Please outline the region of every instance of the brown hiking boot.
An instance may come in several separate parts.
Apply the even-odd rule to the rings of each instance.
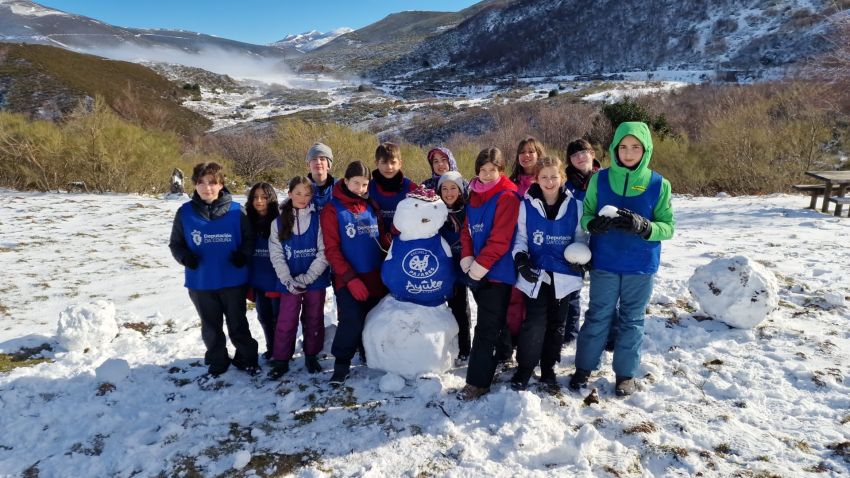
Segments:
[[[460,390],[457,395],[458,400],[465,401],[470,401],[478,399],[481,396],[489,392],[491,388],[487,387],[478,387],[470,384],[466,384],[463,389]]]

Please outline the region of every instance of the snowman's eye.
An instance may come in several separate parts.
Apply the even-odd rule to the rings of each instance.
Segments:
[[[418,204],[414,204],[414,207],[418,208],[419,205]]]

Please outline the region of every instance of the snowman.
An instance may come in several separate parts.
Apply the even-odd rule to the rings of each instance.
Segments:
[[[408,193],[407,197],[398,204],[392,225],[401,233],[394,238],[382,267],[382,278],[390,292],[367,316],[363,334],[363,341],[370,368],[375,368],[408,378],[413,378],[428,372],[444,372],[450,368],[457,353],[458,326],[445,301],[451,296],[456,278],[449,245],[438,233],[447,218],[447,208],[433,190],[420,188]]]

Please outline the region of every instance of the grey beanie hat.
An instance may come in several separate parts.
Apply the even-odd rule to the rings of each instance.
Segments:
[[[333,155],[332,151],[330,147],[320,142],[315,142],[310,148],[307,153],[306,157],[306,161],[309,162],[313,158],[319,156],[324,156],[328,158],[329,166],[332,166],[333,160]]]
[[[445,182],[449,181],[454,182],[462,193],[464,192],[464,180],[461,174],[457,171],[448,171],[440,176],[439,177],[437,185],[437,192],[439,193],[441,187]]]

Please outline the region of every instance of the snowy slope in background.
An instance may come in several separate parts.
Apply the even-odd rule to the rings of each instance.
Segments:
[[[549,394],[533,385],[528,392],[515,393],[506,386],[511,370],[499,376],[491,394],[474,403],[459,403],[452,393],[464,384],[465,368],[410,381],[397,393],[381,393],[379,383],[384,373],[356,365],[347,386],[334,391],[327,384],[328,374],[308,376],[299,349],[290,374],[278,383],[232,370],[217,379],[206,378],[198,319],[182,285],[182,272],[169,255],[167,241],[173,215],[182,202],[130,195],[69,195],[0,191],[0,268],[1,352],[48,343],[54,350],[42,353],[53,361],[0,374],[0,473],[12,476],[164,476],[199,474],[205,476],[397,476],[402,475],[501,476],[836,476],[846,474],[850,444],[850,313],[844,300],[850,290],[848,237],[850,220],[803,209],[809,200],[802,196],[696,198],[676,196],[677,234],[665,247],[648,314],[642,364],[643,390],[624,400],[614,398],[610,354],[604,355],[602,369],[590,379],[602,403],[584,406],[586,392]],[[698,314],[686,285],[695,268],[717,257],[748,256],[773,270],[780,282],[780,308],[754,330],[736,330]],[[118,337],[85,353],[60,350],[55,340],[59,314],[69,306],[101,299],[113,302],[120,327]],[[131,368],[126,379],[110,365],[117,384],[102,385],[94,370],[110,357],[126,360]],[[568,346],[557,371],[563,387],[573,369],[574,346]],[[264,347],[254,312],[249,313],[252,331]],[[326,323],[333,323],[333,300],[326,303]],[[333,358],[321,360],[327,370]]]
[[[351,28],[346,27],[343,27],[324,33],[314,30],[299,34],[291,34],[276,42],[270,44],[270,46],[287,49],[293,49],[303,52],[310,51],[322,46],[342,35],[355,31]]]

